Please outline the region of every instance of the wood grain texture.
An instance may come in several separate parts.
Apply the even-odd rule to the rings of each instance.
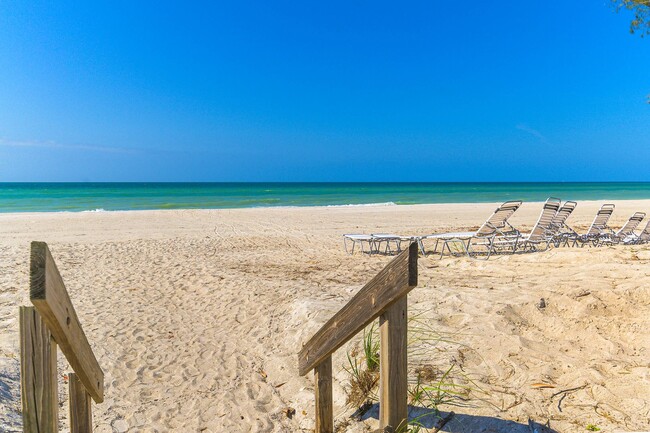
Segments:
[[[84,333],[61,276],[46,244],[42,242],[32,242],[31,247],[30,280],[30,299],[45,322],[57,343],[66,357],[70,365],[94,400],[98,403],[103,402],[104,386],[103,381],[104,375],[99,365]]]
[[[76,374],[74,373],[69,373],[69,396],[70,418],[70,425],[71,433],[92,433],[92,404],[90,396]]]
[[[32,307],[20,307],[19,312],[21,352],[21,392],[24,433],[58,433],[58,395],[56,361],[57,347],[46,325],[36,310]]]
[[[333,405],[332,382],[332,361],[330,355],[314,369],[315,375],[315,389],[316,399],[315,410],[316,414],[315,433],[333,433],[334,429],[333,422]]]
[[[403,296],[389,307],[380,317],[380,388],[379,392],[380,404],[380,427],[390,427],[395,430],[405,426],[408,413],[407,401],[408,395],[407,368],[407,296]]]
[[[304,375],[312,369],[381,314],[394,302],[405,295],[417,285],[417,268],[418,250],[417,245],[414,241],[408,248],[397,256],[368,283],[305,344],[299,354],[299,374]]]

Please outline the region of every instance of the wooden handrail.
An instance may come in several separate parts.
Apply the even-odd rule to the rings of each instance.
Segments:
[[[366,326],[378,317],[380,322],[380,388],[379,392],[380,404],[380,428],[389,427],[396,431],[407,423],[407,394],[408,390],[407,371],[407,293],[417,285],[417,272],[418,244],[412,241],[408,249],[398,255],[367,284],[305,344],[298,355],[300,375],[304,375],[313,369],[315,382],[315,433],[333,433],[332,354]]]
[[[417,245],[414,241],[410,246],[396,257],[369,282],[305,344],[299,354],[299,375],[305,375],[379,316],[394,302],[404,296],[417,285],[417,268],[418,250]]]
[[[58,433],[58,424],[57,347],[61,348],[74,372],[68,374],[69,382],[70,424],[72,433],[92,433],[92,411],[91,398],[100,404],[104,397],[104,375],[86,338],[57,267],[46,244],[42,242],[32,242],[30,264],[30,299],[35,306],[19,308],[21,358],[21,396],[23,412],[23,428],[25,433]]]
[[[70,365],[87,391],[98,404],[104,400],[104,375],[89,344],[70,299],[62,278],[53,259],[46,243],[42,242],[31,242],[30,278],[30,299],[67,359]]]

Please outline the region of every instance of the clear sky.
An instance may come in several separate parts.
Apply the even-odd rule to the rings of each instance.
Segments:
[[[608,0],[546,1],[464,2],[312,2],[308,1],[150,2],[0,2],[0,181],[567,181],[650,180],[650,39],[628,34],[630,13],[615,13]]]

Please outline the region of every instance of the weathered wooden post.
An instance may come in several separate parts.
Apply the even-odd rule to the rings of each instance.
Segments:
[[[69,399],[70,423],[71,433],[88,433],[92,432],[92,411],[91,398],[83,385],[75,373],[68,373],[69,383]]]
[[[21,354],[21,383],[23,426],[25,433],[58,433],[58,410],[57,367],[56,363],[57,347],[46,325],[34,307],[19,307]]]
[[[316,408],[315,433],[328,433],[333,432],[334,427],[333,416],[332,374],[332,363],[331,356],[329,356],[315,367],[314,371],[316,403],[315,404]]]
[[[380,426],[396,429],[406,424],[408,420],[408,375],[407,342],[408,317],[407,310],[407,292],[384,311],[379,317],[380,327]],[[411,243],[408,264],[408,287],[415,287],[418,283],[417,279],[418,275],[417,266],[418,251],[416,243]]]
[[[407,375],[407,296],[405,295],[388,308],[380,317],[380,388],[379,392],[380,404],[380,426],[385,427],[390,427],[395,430],[407,419],[408,380]]]

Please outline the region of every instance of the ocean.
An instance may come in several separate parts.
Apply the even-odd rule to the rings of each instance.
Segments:
[[[499,202],[514,199],[529,201],[543,201],[551,195],[566,200],[603,200],[650,199],[650,182],[617,182],[613,183],[0,183],[0,212],[114,211],[119,210],[223,208],[239,208],[285,206],[351,206],[375,204],[392,205],[439,203]]]

